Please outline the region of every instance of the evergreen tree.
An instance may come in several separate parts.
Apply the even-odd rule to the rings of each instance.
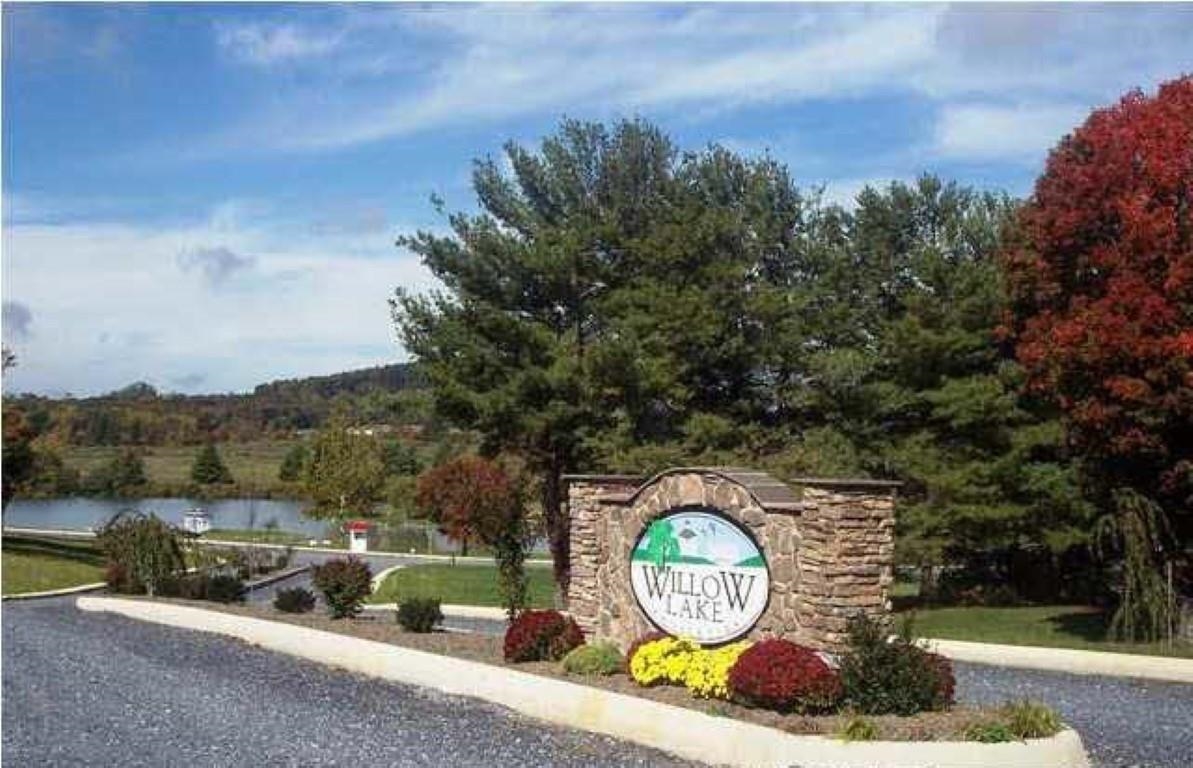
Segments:
[[[642,122],[624,122],[610,129],[567,120],[556,135],[545,139],[538,154],[510,142],[505,151],[513,176],[505,176],[497,160],[487,159],[476,163],[472,181],[483,212],[477,215],[457,214],[450,216],[451,236],[420,232],[399,242],[417,254],[448,290],[429,296],[414,296],[399,290],[393,302],[394,318],[404,347],[417,357],[434,388],[436,411],[455,424],[481,433],[483,454],[492,455],[504,449],[521,455],[540,479],[542,508],[559,586],[565,589],[569,557],[561,475],[587,462],[585,439],[604,426],[609,416],[594,400],[604,358],[597,348],[603,335],[605,311],[617,288],[634,279],[638,267],[633,240],[642,235],[661,200],[659,191],[671,178],[676,151],[658,130]]]
[[[1077,476],[1064,448],[1063,433],[1053,411],[1021,393],[1024,375],[1007,348],[997,343],[996,332],[1007,305],[995,255],[1015,208],[1009,200],[924,177],[913,185],[894,184],[884,191],[866,190],[859,197],[850,228],[850,260],[862,276],[852,322],[866,331],[859,343],[835,350],[836,362],[853,361],[851,391],[841,398],[839,382],[819,393],[819,409],[829,425],[845,430],[869,473],[903,480],[899,546],[901,559],[921,565],[964,562],[992,569],[995,576],[1013,579],[1022,590],[1054,590],[1061,586],[1055,578],[1039,579],[1039,567],[1049,573],[1056,557],[1089,540],[1092,510],[1081,498]]]
[[[141,453],[135,449],[127,448],[121,450],[113,459],[92,471],[84,481],[84,491],[106,496],[122,497],[136,495],[148,482]]]
[[[789,261],[793,233],[801,230],[802,201],[782,166],[770,160],[744,160],[721,148],[681,156],[659,130],[640,120],[605,126],[567,121],[535,153],[507,144],[510,177],[492,160],[478,162],[473,180],[483,213],[452,215],[450,237],[422,233],[401,242],[420,255],[448,290],[425,298],[398,292],[393,309],[400,336],[432,382],[439,414],[482,435],[481,451],[488,456],[504,450],[520,455],[540,478],[542,508],[560,587],[567,582],[568,538],[560,475],[585,467],[634,464],[641,469],[674,455],[726,451],[758,435],[758,427],[774,421],[773,381],[792,373],[776,367],[776,351],[794,343],[783,334],[801,332],[783,292],[796,271]]]
[[[306,470],[306,465],[309,460],[310,451],[305,444],[298,444],[291,447],[285,455],[279,469],[278,478],[285,482],[296,482],[301,480]]]
[[[214,443],[206,443],[197,453],[192,465],[191,476],[194,481],[203,485],[232,483],[233,479],[231,473],[223,462]]]
[[[384,442],[382,446],[382,458],[386,475],[393,477],[418,475],[422,468],[422,463],[415,448],[402,440],[392,439]]]

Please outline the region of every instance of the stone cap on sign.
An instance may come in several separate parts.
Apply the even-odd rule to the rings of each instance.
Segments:
[[[713,475],[741,486],[755,499],[762,508],[771,511],[797,512],[804,508],[796,491],[786,484],[765,472],[740,467],[696,466],[670,468],[644,480],[642,475],[564,475],[563,480],[585,482],[601,485],[621,486],[618,490],[611,490],[599,496],[601,502],[623,505],[631,504],[643,491],[667,476],[678,474],[698,474]],[[627,492],[624,487],[633,484],[633,490]]]
[[[793,485],[832,488],[870,488],[877,489],[884,488],[895,489],[903,486],[904,482],[891,480],[863,478],[831,478],[798,477],[787,480]]]
[[[898,481],[864,478],[831,478],[797,477],[784,482],[765,472],[748,468],[729,466],[693,466],[669,468],[652,476],[637,474],[566,474],[561,477],[566,482],[579,482],[608,487],[599,497],[600,502],[623,505],[631,503],[648,487],[669,475],[690,473],[714,475],[734,483],[748,491],[764,510],[782,512],[800,512],[804,507],[802,487],[850,490],[888,490],[892,492],[904,484]]]

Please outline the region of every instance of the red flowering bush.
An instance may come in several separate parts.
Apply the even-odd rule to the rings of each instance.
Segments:
[[[624,671],[628,673],[630,668],[630,663],[635,653],[645,644],[651,642],[669,637],[667,633],[659,631],[653,631],[636,639],[628,648],[623,658]]]
[[[759,642],[741,654],[729,673],[729,687],[734,697],[747,704],[780,711],[815,712],[829,710],[837,704],[843,693],[840,677],[813,650],[782,639],[772,639]]]
[[[507,661],[520,662],[560,659],[577,646],[584,644],[584,634],[573,619],[553,610],[525,611],[514,619],[504,636],[504,656]]]

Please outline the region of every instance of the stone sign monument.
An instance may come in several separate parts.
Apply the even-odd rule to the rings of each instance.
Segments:
[[[893,578],[894,483],[869,480],[798,479],[783,483],[765,473],[735,468],[678,468],[643,481],[639,477],[579,475],[566,476],[571,527],[571,578],[566,607],[588,635],[611,639],[623,647],[647,632],[659,630],[713,645],[744,637],[780,636],[823,650],[840,650],[849,617],[860,611],[876,616],[888,611],[887,590]]]

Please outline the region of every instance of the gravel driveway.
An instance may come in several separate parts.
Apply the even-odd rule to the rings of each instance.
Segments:
[[[655,766],[688,765],[665,754],[598,736],[541,725],[483,703],[354,676],[217,637],[75,610],[71,599],[3,604],[3,752],[5,765],[161,765],[222,766],[252,763],[263,765],[530,766]],[[966,702],[998,704],[1009,698],[1029,697],[1051,703],[1079,730],[1095,764],[1103,768],[1188,768],[1193,765],[1193,686],[957,664],[959,697]],[[495,629],[479,621],[476,629]]]
[[[70,599],[3,604],[3,760],[5,765],[180,766],[425,766],[671,766],[690,765],[659,752],[589,734],[542,725],[486,704],[351,675],[218,637],[137,622],[112,615],[79,613]]]
[[[1193,685],[1032,671],[971,664],[956,664],[957,692],[962,700],[974,703],[998,704],[1006,700],[1026,697],[1046,702],[1060,712],[1065,720],[1077,729],[1095,765],[1105,768],[1190,768],[1193,764]]]

